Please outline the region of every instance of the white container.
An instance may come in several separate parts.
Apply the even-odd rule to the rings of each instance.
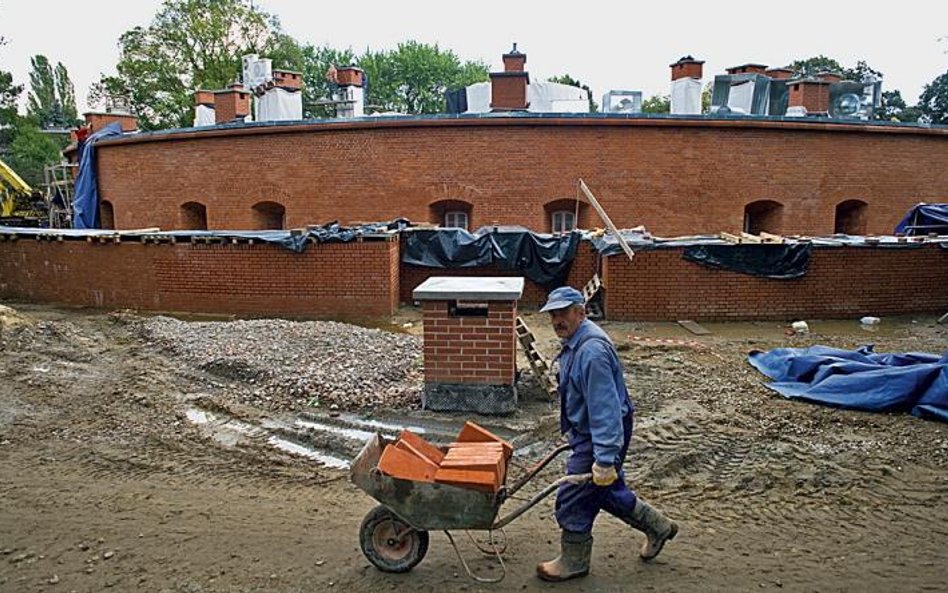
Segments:
[[[879,317],[865,316],[860,319],[860,323],[863,325],[878,325],[881,321]]]
[[[807,322],[803,321],[796,321],[791,324],[792,329],[799,334],[804,334],[809,332],[809,328]]]

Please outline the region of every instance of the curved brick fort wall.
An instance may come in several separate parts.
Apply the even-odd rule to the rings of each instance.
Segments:
[[[577,197],[577,179],[584,178],[619,227],[643,225],[659,236],[742,230],[746,205],[763,199],[780,203],[783,211],[767,220],[766,230],[783,234],[832,234],[837,205],[849,199],[865,202],[863,233],[889,234],[907,209],[919,201],[943,201],[948,192],[948,129],[786,120],[730,120],[599,116],[555,117],[508,116],[477,118],[407,118],[235,126],[145,134],[99,144],[100,190],[118,228],[188,228],[191,214],[181,206],[190,202],[205,206],[208,229],[258,228],[261,220],[253,205],[269,201],[285,208],[284,227],[291,228],[337,219],[345,223],[403,218],[437,222],[436,203],[447,200],[470,204],[470,228],[492,223],[517,224],[541,231],[549,229],[549,203]],[[602,226],[590,208],[584,206],[580,226]]]

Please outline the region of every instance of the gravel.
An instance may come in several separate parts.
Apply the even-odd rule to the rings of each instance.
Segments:
[[[418,337],[330,321],[297,322],[275,319],[216,322],[194,322],[159,316],[154,318],[131,320],[133,331],[149,346],[156,346],[190,370],[206,374],[210,388],[242,403],[274,410],[297,410],[307,407],[338,409],[360,409],[370,407],[415,407],[419,405],[423,378],[421,341]]]

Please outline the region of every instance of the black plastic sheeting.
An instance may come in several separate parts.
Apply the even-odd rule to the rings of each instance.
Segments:
[[[462,229],[423,229],[406,232],[400,236],[404,244],[402,262],[412,265],[435,268],[458,268],[486,266],[496,264],[505,269],[516,270],[532,281],[546,288],[551,288],[564,285],[575,256],[581,236],[577,231],[563,236],[542,235],[529,231],[481,230],[474,234]]]
[[[948,235],[948,204],[934,204],[920,203],[913,207],[898,224],[895,229],[895,233],[913,236],[934,233],[941,235]]]
[[[792,279],[805,276],[811,257],[812,246],[806,242],[795,244],[742,244],[722,246],[712,245],[701,245],[684,248],[682,259],[710,267],[728,270],[760,277],[775,279]]]

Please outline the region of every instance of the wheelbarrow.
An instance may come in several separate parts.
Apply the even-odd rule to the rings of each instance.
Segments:
[[[380,503],[365,516],[360,528],[360,546],[365,557],[380,571],[395,573],[409,572],[425,557],[429,544],[429,531],[440,530],[445,533],[466,573],[477,582],[491,583],[501,581],[506,573],[503,557],[506,547],[506,534],[502,543],[495,541],[495,532],[503,532],[503,528],[557,490],[564,483],[583,483],[591,480],[591,474],[567,475],[550,484],[530,499],[498,519],[500,507],[558,456],[569,449],[569,445],[558,446],[509,487],[503,486],[496,492],[487,492],[441,483],[406,480],[392,477],[381,472],[377,466],[384,448],[391,440],[377,433],[367,443],[351,465],[350,478],[353,483]],[[496,556],[502,570],[498,578],[484,578],[473,574],[461,553],[450,531],[464,530],[482,553]],[[481,546],[468,532],[478,530],[488,532],[488,547]]]

